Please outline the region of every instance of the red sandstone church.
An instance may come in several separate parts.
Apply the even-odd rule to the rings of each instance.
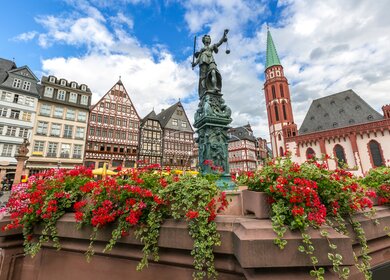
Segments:
[[[376,111],[352,90],[348,90],[317,99],[313,101],[299,130],[294,121],[288,82],[284,75],[283,68],[278,57],[270,32],[267,32],[267,44],[264,91],[268,116],[271,143],[274,157],[283,156],[286,151],[291,151],[293,161],[301,163],[313,156],[320,157],[324,154],[330,155],[333,159],[328,159],[327,163],[330,169],[334,169],[341,164],[346,164],[349,168],[354,169],[357,175],[362,175],[372,168],[384,165],[390,160],[390,105],[382,106],[383,116]]]

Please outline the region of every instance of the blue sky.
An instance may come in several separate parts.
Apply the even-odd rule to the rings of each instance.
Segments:
[[[215,41],[220,38],[225,28],[229,28],[229,44],[232,54],[226,55],[223,48],[215,57],[223,79],[223,92],[226,102],[233,110],[233,126],[251,124],[257,136],[268,138],[268,128],[263,93],[263,78],[266,35],[266,22],[269,26],[290,85],[295,121],[300,125],[312,100],[327,95],[351,88],[366,100],[377,110],[390,101],[390,50],[390,19],[386,11],[390,10],[390,1],[378,0],[374,5],[368,1],[359,0],[299,1],[287,0],[271,1],[249,0],[189,0],[185,1],[175,0],[35,0],[2,1],[2,15],[0,23],[3,27],[0,32],[0,58],[14,59],[18,66],[27,65],[40,77],[49,74],[87,84],[93,92],[95,102],[110,89],[120,76],[141,118],[154,108],[157,112],[181,99],[191,120],[197,105],[197,71],[190,68],[194,34],[199,38],[197,46],[201,47],[200,37],[208,32]]]

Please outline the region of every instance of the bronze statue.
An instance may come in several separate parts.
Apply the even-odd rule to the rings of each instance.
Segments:
[[[227,42],[227,35],[229,31],[228,29],[225,29],[224,33],[221,39],[215,44],[211,45],[211,37],[208,35],[204,35],[202,39],[204,46],[199,52],[194,52],[194,57],[196,57],[196,60],[192,62],[192,68],[199,64],[199,95],[203,96],[204,93],[211,92],[221,92],[222,80],[221,76],[219,72],[213,56],[213,52],[218,54],[218,47],[222,45],[225,42]]]

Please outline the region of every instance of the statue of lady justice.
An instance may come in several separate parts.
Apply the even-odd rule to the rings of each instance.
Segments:
[[[227,42],[227,34],[229,30],[225,28],[223,36],[216,44],[211,45],[211,37],[208,35],[203,35],[202,40],[204,47],[198,52],[194,52],[194,57],[197,60],[192,62],[192,68],[199,64],[199,96],[203,96],[203,94],[208,92],[213,93],[220,93],[222,84],[222,79],[220,74],[218,70],[213,56],[213,52],[218,53],[218,47],[222,45],[225,42]],[[227,55],[231,51],[226,50]],[[195,50],[195,44],[194,47]]]

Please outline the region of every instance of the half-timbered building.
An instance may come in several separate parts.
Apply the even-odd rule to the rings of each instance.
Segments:
[[[138,158],[139,166],[142,166],[152,164],[157,164],[162,165],[162,152],[163,148],[162,144],[163,132],[160,122],[154,110],[153,110],[140,121],[139,151]]]
[[[194,133],[193,129],[182,105],[180,101],[179,101],[167,109],[160,112],[157,117],[160,122],[163,129],[163,166],[172,168],[173,169],[189,169],[191,166],[191,161],[193,153],[194,141],[193,135]]]
[[[107,162],[109,167],[116,167],[120,166],[129,167],[133,167],[136,162],[139,143],[139,130],[140,118],[121,80],[119,80],[95,105],[91,107],[87,135],[87,142],[84,162],[86,166],[102,167]]]
[[[249,124],[241,127],[230,128],[228,131],[229,140],[228,144],[229,160],[230,173],[235,173],[241,171],[246,171],[255,170],[257,166],[256,149],[256,139],[253,135],[253,132]]]

